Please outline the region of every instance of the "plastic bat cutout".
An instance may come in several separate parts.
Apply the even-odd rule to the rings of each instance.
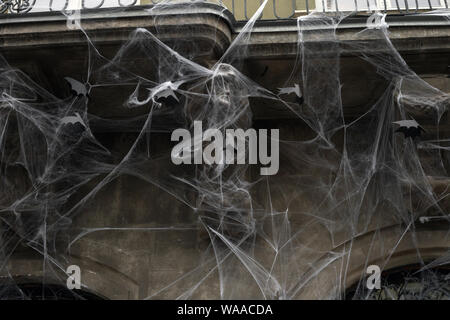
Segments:
[[[424,130],[415,120],[403,120],[399,121],[396,121],[392,123],[397,124],[400,126],[395,132],[401,132],[403,133],[405,138],[410,137],[413,139],[416,137],[421,136],[421,132],[426,130]]]
[[[177,91],[180,85],[181,85],[183,81],[179,81],[175,82],[167,81],[151,89],[151,94],[153,101],[160,104],[162,103],[171,105],[175,104],[179,102],[179,100],[175,93],[176,89]]]
[[[86,128],[86,126],[83,120],[79,114],[80,113],[75,113],[75,116],[68,116],[64,117],[60,120],[62,125],[73,124],[79,123],[80,124],[85,128]]]
[[[72,91],[75,92],[76,96],[77,96],[81,95],[89,98],[88,92],[86,86],[80,82],[70,77],[65,77],[64,79],[70,84],[71,88]]]
[[[66,145],[70,146],[76,143],[80,140],[87,129],[86,125],[79,113],[75,113],[75,115],[63,117],[60,121],[61,125],[59,134],[64,138],[62,139]]]
[[[296,101],[300,104],[302,104],[304,99],[303,98],[300,88],[298,84],[294,84],[294,87],[277,88],[279,89],[279,91],[278,95],[289,94],[290,94],[294,93],[296,96]]]

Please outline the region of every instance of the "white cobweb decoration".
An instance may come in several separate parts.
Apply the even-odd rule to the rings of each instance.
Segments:
[[[197,64],[195,56],[185,57],[158,39],[158,35],[144,29],[134,30],[112,59],[105,58],[86,32],[89,53],[85,78],[80,80],[87,90],[77,95],[67,92],[66,99],[48,91],[2,59],[0,65],[0,268],[2,283],[0,297],[29,298],[18,280],[18,270],[32,263],[39,268],[33,276],[49,289],[38,296],[51,299],[52,285],[65,285],[67,265],[80,265],[82,289],[101,295],[100,288],[111,286],[118,292],[117,297],[126,297],[130,289],[109,277],[113,272],[132,282],[137,294],[130,297],[150,299],[218,298],[222,299],[377,298],[376,292],[366,288],[366,267],[374,263],[384,270],[396,265],[399,254],[407,252],[418,269],[404,281],[427,282],[424,293],[409,292],[401,297],[423,299],[437,296],[429,288],[448,292],[448,277],[435,270],[450,263],[448,231],[448,196],[450,161],[450,139],[439,134],[450,100],[449,95],[429,85],[411,70],[391,43],[387,25],[381,23],[354,34],[354,40],[344,49],[336,34],[337,25],[346,17],[314,13],[298,18],[298,46],[297,63],[292,73],[279,81],[287,85],[281,90],[265,88],[244,74],[243,67],[253,27],[267,0],[245,26],[222,57],[208,67]],[[280,170],[275,176],[261,176],[256,165],[172,165],[170,133],[177,128],[192,130],[194,121],[202,121],[203,129],[249,128],[254,126],[252,109],[258,108],[258,100],[281,105],[295,115],[297,122],[290,128],[280,126]],[[340,59],[343,50],[353,50],[374,67],[385,83],[384,93],[357,118],[345,117],[341,96]],[[393,122],[414,117],[426,111],[431,130],[417,140],[396,132]],[[119,92],[126,92],[120,101],[111,94],[111,105],[101,106],[123,116],[107,118],[90,111],[96,96]],[[159,15],[173,2],[163,1],[149,10],[157,25]],[[423,245],[431,232],[441,241],[430,248]],[[106,273],[93,275],[83,271],[96,266]],[[392,293],[392,284],[386,284],[385,297]],[[104,279],[104,284],[93,287],[96,278]],[[313,41],[319,32],[322,42]],[[435,222],[419,218],[432,216]],[[114,272],[102,267],[112,265]],[[76,298],[84,297],[74,290]],[[378,41],[365,41],[369,37]]]

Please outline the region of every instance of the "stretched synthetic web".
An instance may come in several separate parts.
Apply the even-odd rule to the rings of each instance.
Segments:
[[[431,86],[412,71],[392,45],[384,18],[379,12],[368,19],[367,28],[353,34],[352,41],[342,45],[336,30],[347,16],[312,13],[297,19],[298,40],[296,63],[291,73],[278,82],[285,85],[279,90],[269,90],[242,73],[253,29],[267,0],[241,30],[223,56],[208,65],[199,65],[197,56],[178,53],[187,42],[168,45],[158,39],[159,21],[173,1],[164,1],[147,10],[150,18],[155,20],[156,34],[142,28],[134,30],[112,58],[106,58],[88,33],[84,32],[89,50],[83,80],[61,75],[77,94],[67,90],[64,99],[35,83],[21,70],[11,67],[5,59],[0,59],[0,219],[0,267],[3,285],[0,289],[0,297],[30,297],[20,281],[20,270],[38,270],[32,275],[44,285],[66,285],[68,265],[80,265],[82,290],[101,294],[101,289],[110,286],[122,298],[135,289],[139,298],[252,298],[259,299],[346,298],[352,286],[351,297],[358,299],[381,297],[366,287],[366,267],[375,263],[384,271],[396,265],[399,252],[412,252],[409,263],[417,266],[401,284],[421,282],[425,290],[409,290],[400,294],[389,284],[382,297],[424,298],[449,297],[448,277],[437,269],[450,263],[448,247],[448,186],[450,139],[439,135],[442,120],[450,101],[449,95]],[[172,163],[170,135],[175,129],[185,128],[195,136],[194,125],[201,120],[203,130],[250,129],[254,124],[252,111],[262,102],[284,106],[296,119],[292,128],[280,127],[280,167],[276,175],[260,175],[256,164],[206,164],[176,165]],[[347,51],[356,53],[371,65],[383,82],[383,93],[354,118],[345,117],[341,94],[341,55]],[[418,119],[423,113],[433,129],[413,138],[396,131],[396,121]],[[428,224],[437,228],[431,232],[447,247],[431,253],[421,247],[430,231]],[[100,106],[121,117],[108,117],[91,111],[93,101],[100,95],[110,97],[110,104]],[[52,298],[42,291],[39,297]],[[115,92],[124,93],[119,101]]]

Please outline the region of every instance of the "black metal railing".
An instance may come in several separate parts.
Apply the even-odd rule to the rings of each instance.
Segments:
[[[315,11],[334,13],[339,12],[366,12],[368,13],[377,11],[387,13],[410,13],[433,10],[448,9],[450,0],[269,0],[260,19],[289,19]],[[0,14],[15,13],[23,14],[30,12],[55,11],[85,9],[93,9],[109,7],[126,7],[138,5],[148,5],[161,3],[162,0],[0,0]],[[207,2],[219,4],[225,7],[234,14],[237,20],[248,20],[254,13],[264,0],[173,0],[173,3],[188,2]]]
[[[35,0],[0,0],[0,14],[11,13],[26,13],[30,11],[34,6],[35,2]]]

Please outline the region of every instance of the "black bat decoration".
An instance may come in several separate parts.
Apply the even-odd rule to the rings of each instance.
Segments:
[[[401,126],[394,132],[401,132],[403,133],[405,138],[410,137],[413,139],[419,136],[421,136],[421,132],[426,130],[424,130],[415,120],[402,120],[400,121],[392,122]]]
[[[81,95],[89,98],[88,92],[86,86],[80,82],[74,79],[69,77],[65,77],[64,79],[70,84],[71,88],[71,89],[76,95],[77,96]]]
[[[153,99],[154,101],[160,104],[173,105],[179,104],[179,100],[175,92],[181,84],[182,82],[179,81],[174,83],[170,81],[168,81],[163,83],[152,89],[151,88]]]
[[[278,95],[286,94],[290,94],[295,93],[296,97],[296,101],[298,104],[302,104],[304,101],[303,95],[301,93],[300,88],[298,84],[294,84],[294,87],[279,88],[279,92]]]
[[[61,123],[64,125],[70,124],[74,124],[78,123],[84,127],[86,127],[85,123],[84,122],[79,113],[75,113],[75,115],[73,116],[68,116],[64,117],[61,119]]]
[[[63,140],[69,145],[71,145],[79,141],[82,137],[87,128],[87,126],[80,114],[76,112],[74,115],[66,116],[60,119],[61,124],[59,134],[63,136]]]

